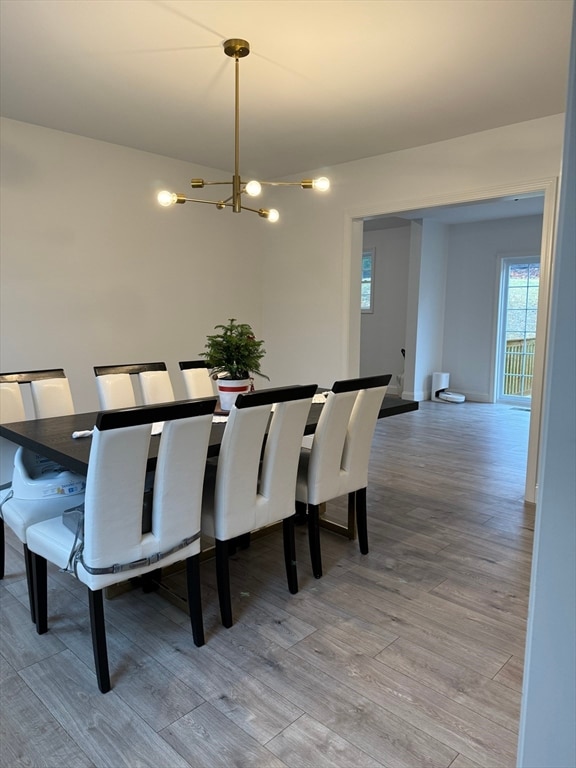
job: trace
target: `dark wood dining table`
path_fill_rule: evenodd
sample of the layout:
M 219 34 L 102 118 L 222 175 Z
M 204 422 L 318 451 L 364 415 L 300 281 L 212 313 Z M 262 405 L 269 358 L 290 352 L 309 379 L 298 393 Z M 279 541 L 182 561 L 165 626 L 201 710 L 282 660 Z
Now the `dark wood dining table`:
M 29 420 L 0 424 L 0 436 L 50 459 L 58 462 L 67 469 L 82 474 L 87 474 L 91 441 L 90 437 L 73 438 L 72 434 L 79 431 L 92 430 L 96 421 L 97 411 L 50 418 Z M 418 401 L 403 400 L 398 397 L 385 395 L 379 414 L 379 419 L 418 410 Z M 218 454 L 226 422 L 215 422 L 212 426 L 208 455 L 212 458 Z M 322 404 L 312 403 L 305 431 L 307 435 L 314 433 L 322 408 Z M 160 437 L 154 434 L 151 438 L 148 462 L 148 470 L 154 470 L 156 462 Z
M 72 438 L 72 434 L 79 431 L 92 430 L 96 422 L 97 411 L 50 418 L 26 420 L 12 423 L 0 424 L 0 436 L 25 448 L 57 462 L 67 469 L 83 475 L 87 474 L 91 442 L 91 437 Z M 385 395 L 379 414 L 379 419 L 418 410 L 418 401 L 404 400 L 396 396 Z M 218 455 L 225 427 L 225 422 L 213 422 L 208 453 L 209 458 Z M 347 527 L 323 518 L 321 523 L 324 527 L 351 538 L 355 538 L 355 529 L 350 518 Z M 314 433 L 323 405 L 319 403 L 312 403 L 305 431 L 306 436 Z M 151 436 L 147 470 L 153 471 L 156 464 L 160 435 Z

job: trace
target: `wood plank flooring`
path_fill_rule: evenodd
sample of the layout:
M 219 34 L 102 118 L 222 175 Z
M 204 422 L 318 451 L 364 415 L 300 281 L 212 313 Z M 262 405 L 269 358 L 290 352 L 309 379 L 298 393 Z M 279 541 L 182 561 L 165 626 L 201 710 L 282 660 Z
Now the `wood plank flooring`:
M 1 633 L 0 638 L 1 768 L 61 767 L 248 768 L 327 768 L 507 768 L 515 765 L 534 510 L 523 502 L 529 413 L 507 406 L 469 403 L 447 404 L 424 402 L 419 411 L 379 421 L 374 439 L 368 494 L 370 554 L 362 557 L 355 542 L 322 530 L 323 579 L 311 577 L 305 527 L 296 528 L 300 592 L 290 596 L 285 582 L 280 531 L 257 540 L 230 560 L 235 625 L 227 631 L 219 623 L 213 560 L 201 563 L 206 645 L 198 650 L 192 642 L 188 616 L 166 597 L 166 590 L 181 589 L 181 574 L 165 577 L 165 590 L 147 595 L 138 588 L 105 602 L 112 689 L 106 696 L 98 693 L 93 666 L 85 587 L 52 568 L 49 573 L 49 633 L 39 638 L 29 618 L 21 544 L 8 532 L 6 577 L 0 584 Z M 329 505 L 329 516 L 346 521 L 346 499 Z

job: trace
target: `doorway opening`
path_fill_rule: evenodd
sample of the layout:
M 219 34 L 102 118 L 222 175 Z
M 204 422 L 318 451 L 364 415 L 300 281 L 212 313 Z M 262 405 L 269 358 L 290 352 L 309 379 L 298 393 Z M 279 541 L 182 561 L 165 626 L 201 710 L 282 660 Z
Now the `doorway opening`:
M 361 368 L 361 359 L 370 359 L 363 351 L 361 321 L 372 316 L 360 311 L 360 264 L 363 245 L 363 235 L 367 230 L 405 226 L 429 219 L 438 221 L 437 214 L 447 212 L 451 219 L 439 223 L 457 224 L 462 221 L 452 219 L 452 213 L 458 217 L 468 209 L 477 221 L 484 219 L 485 207 L 503 203 L 513 204 L 515 208 L 530 198 L 538 198 L 539 210 L 531 212 L 541 214 L 541 286 L 539 299 L 538 326 L 535 348 L 531 403 L 530 429 L 525 501 L 535 503 L 537 488 L 538 456 L 544 364 L 544 354 L 549 301 L 548 292 L 551 268 L 557 185 L 557 179 L 553 178 L 544 181 L 540 180 L 517 187 L 500 188 L 498 197 L 480 192 L 462 199 L 455 196 L 450 200 L 421 200 L 410 206 L 397 207 L 375 204 L 349 214 L 351 254 L 350 295 L 348 307 L 348 330 L 344 350 L 352 375 Z M 489 392 L 484 402 L 496 402 L 496 339 L 498 294 L 492 273 L 492 302 L 494 309 L 491 321 L 484 313 L 485 328 L 489 325 L 492 339 L 491 354 L 484 346 L 484 351 L 489 357 Z M 415 357 L 414 347 L 395 343 L 394 352 L 401 346 L 406 348 L 406 357 L 402 384 L 397 391 L 411 400 L 419 361 Z M 415 331 L 410 325 L 417 316 L 420 296 L 409 292 L 404 312 L 394 312 L 394 328 L 400 321 L 407 331 Z M 378 306 L 388 304 L 378 298 L 378 283 L 388 284 L 377 264 L 375 274 L 375 313 Z M 379 336 L 388 339 L 391 334 L 388 330 Z M 496 219 L 503 215 L 498 212 L 496 216 L 490 215 L 489 219 Z M 393 371 L 401 366 L 397 363 Z M 496 274 L 498 269 L 493 261 Z M 410 287 L 416 282 L 411 280 Z M 507 250 L 507 245 L 500 252 Z

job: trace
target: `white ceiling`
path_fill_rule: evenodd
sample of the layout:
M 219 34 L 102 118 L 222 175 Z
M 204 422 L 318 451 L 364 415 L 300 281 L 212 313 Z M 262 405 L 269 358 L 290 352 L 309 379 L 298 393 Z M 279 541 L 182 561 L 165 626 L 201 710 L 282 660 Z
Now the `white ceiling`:
M 16 119 L 226 170 L 233 170 L 234 62 L 223 54 L 222 41 L 232 36 L 248 39 L 253 52 L 240 62 L 241 175 L 269 179 L 563 112 L 565 108 L 572 0 L 53 0 L 0 0 L 0 81 L 1 115 Z

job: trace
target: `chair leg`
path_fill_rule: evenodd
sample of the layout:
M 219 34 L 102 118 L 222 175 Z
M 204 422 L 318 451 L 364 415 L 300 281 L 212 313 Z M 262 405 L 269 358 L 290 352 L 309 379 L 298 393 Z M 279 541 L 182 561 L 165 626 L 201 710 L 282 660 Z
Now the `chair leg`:
M 309 544 L 312 568 L 314 577 L 319 579 L 322 575 L 322 567 L 320 543 L 319 512 L 319 506 L 310 504 L 308 506 L 308 530 Z
M 29 565 L 31 576 L 31 597 L 34 607 L 34 615 L 37 633 L 42 634 L 46 633 L 48 628 L 47 621 L 47 560 L 25 548 L 26 559 Z
M 0 580 L 4 578 L 5 572 L 5 541 L 4 522 L 0 517 Z
M 283 519 L 283 535 L 284 555 L 287 578 L 289 590 L 291 594 L 296 594 L 298 591 L 297 569 L 294 524 L 294 516 Z
M 111 689 L 109 672 L 105 625 L 104 617 L 103 594 L 103 590 L 97 590 L 93 591 L 88 588 L 90 618 L 92 641 L 95 665 L 99 690 L 103 693 L 107 693 Z
M 158 590 L 160 586 L 161 582 L 162 574 L 162 569 L 160 568 L 145 574 L 141 577 L 141 585 L 143 593 L 151 593 Z
M 302 525 L 306 524 L 307 520 L 307 507 L 306 503 L 299 501 L 295 501 L 295 508 L 296 512 L 295 517 L 295 525 Z
M 348 530 L 348 539 L 353 541 L 356 537 L 356 496 L 355 492 L 348 493 L 348 522 L 347 526 Z
M 231 601 L 229 575 L 228 548 L 228 541 L 222 541 L 215 539 L 215 551 L 217 584 L 222 625 L 227 628 L 231 627 L 233 623 Z
M 230 557 L 236 554 L 238 550 L 244 550 L 249 548 L 251 544 L 251 532 L 248 532 L 232 539 L 228 540 L 228 556 Z
M 368 554 L 369 549 L 368 546 L 367 519 L 366 490 L 368 490 L 364 487 L 356 491 L 356 516 L 358 535 L 359 545 L 361 554 Z
M 23 548 L 27 584 L 29 601 L 30 613 L 32 622 L 36 624 L 36 618 L 34 594 L 34 589 L 33 568 L 32 561 L 33 555 L 24 543 Z
M 197 647 L 201 647 L 205 643 L 202 611 L 200 579 L 200 555 L 196 554 L 186 559 L 186 571 L 188 602 L 192 631 L 194 642 Z
M 244 550 L 249 548 L 251 544 L 251 532 L 246 532 L 248 533 L 243 534 L 236 539 L 236 545 L 239 549 Z

